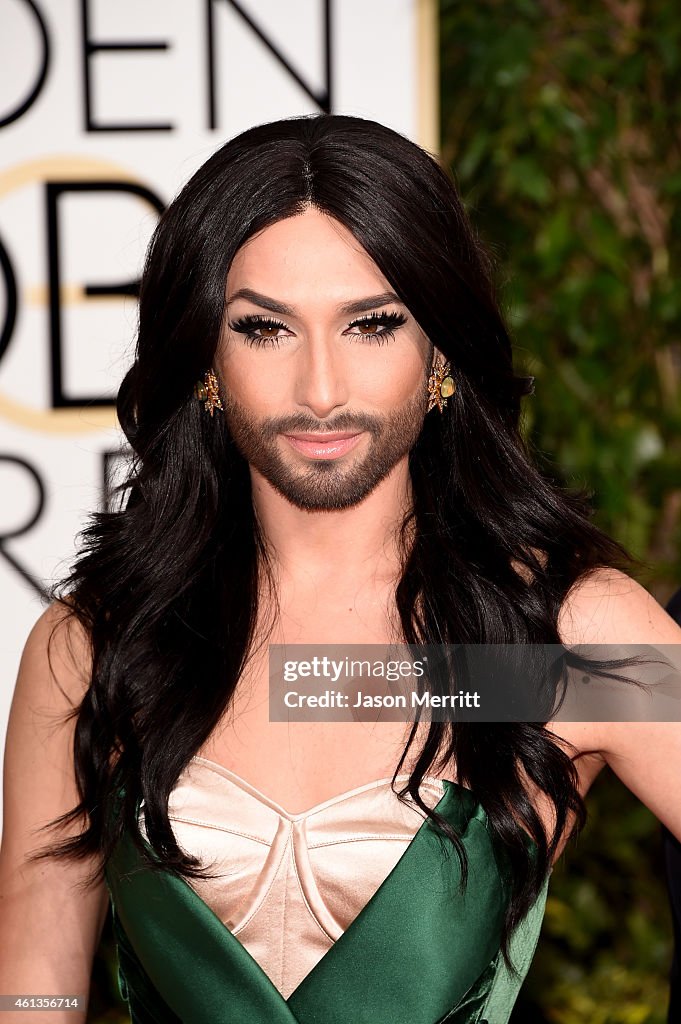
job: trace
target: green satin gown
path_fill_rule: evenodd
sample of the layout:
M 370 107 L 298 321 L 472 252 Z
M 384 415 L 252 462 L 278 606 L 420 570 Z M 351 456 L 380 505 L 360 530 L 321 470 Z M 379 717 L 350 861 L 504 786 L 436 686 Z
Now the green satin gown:
M 485 811 L 470 790 L 445 779 L 443 795 L 435 807 L 458 832 L 468 856 L 468 884 L 461 894 L 459 859 L 450 842 L 440 837 L 425 818 L 397 863 L 362 910 L 286 1000 L 254 958 L 188 883 L 169 872 L 155 872 L 145 867 L 129 836 L 125 834 L 107 864 L 106 873 L 119 961 L 119 988 L 129 1007 L 133 1024 L 430 1024 L 506 1024 L 535 951 L 544 914 L 549 879 L 511 940 L 511 957 L 521 976 L 515 979 L 507 969 L 499 950 L 500 930 L 508 896 L 508 876 L 492 844 Z M 528 848 L 534 856 L 536 844 L 527 836 Z

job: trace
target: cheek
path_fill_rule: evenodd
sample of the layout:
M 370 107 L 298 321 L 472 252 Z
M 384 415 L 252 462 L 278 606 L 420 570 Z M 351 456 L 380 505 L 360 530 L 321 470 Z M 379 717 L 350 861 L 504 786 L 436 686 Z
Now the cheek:
M 418 351 L 410 346 L 406 351 L 403 349 L 382 360 L 376 360 L 372 363 L 370 375 L 365 376 L 365 387 L 370 390 L 377 401 L 399 404 L 408 399 L 425 386 L 425 371 L 423 359 Z
M 259 420 L 289 414 L 295 405 L 296 383 L 296 361 L 279 358 L 276 351 L 259 352 L 244 346 L 235 346 L 231 351 L 228 347 L 220 360 L 220 372 L 225 391 L 243 409 Z
M 252 353 L 242 349 L 227 349 L 223 353 L 220 360 L 220 374 L 227 396 L 232 396 L 239 405 L 251 411 L 261 412 L 272 394 L 272 381 L 264 360 L 254 359 Z

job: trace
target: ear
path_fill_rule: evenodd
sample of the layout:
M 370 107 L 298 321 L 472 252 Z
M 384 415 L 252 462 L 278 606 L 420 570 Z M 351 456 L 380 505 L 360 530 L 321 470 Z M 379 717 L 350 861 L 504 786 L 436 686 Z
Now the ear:
M 443 364 L 446 362 L 446 358 L 439 348 L 433 344 L 433 351 L 432 360 L 431 364 L 433 367 L 439 364 Z

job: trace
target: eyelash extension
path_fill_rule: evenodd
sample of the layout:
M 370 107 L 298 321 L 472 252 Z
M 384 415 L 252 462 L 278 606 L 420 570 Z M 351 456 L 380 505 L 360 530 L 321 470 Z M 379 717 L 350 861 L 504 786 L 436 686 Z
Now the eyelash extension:
M 229 326 L 237 333 L 243 334 L 245 343 L 251 346 L 279 346 L 281 339 L 276 337 L 268 338 L 255 334 L 255 330 L 264 327 L 271 327 L 286 330 L 286 325 L 280 321 L 273 318 L 254 314 L 248 314 Z M 384 344 L 393 339 L 397 329 L 406 323 L 406 318 L 403 314 L 395 312 L 373 313 L 352 322 L 348 327 L 356 327 L 374 324 L 385 328 L 378 333 L 371 335 L 355 335 L 366 340 L 371 344 Z
M 397 329 L 406 323 L 406 318 L 403 314 L 395 312 L 387 312 L 373 313 L 352 322 L 349 326 L 352 327 L 360 326 L 374 323 L 385 328 L 378 333 L 373 335 L 363 335 L 362 337 L 369 340 L 369 344 L 384 344 L 391 340 L 393 340 Z
M 280 342 L 280 338 L 264 338 L 255 334 L 253 330 L 263 327 L 273 327 L 286 330 L 286 325 L 279 320 L 261 315 L 247 314 L 229 326 L 234 332 L 244 334 L 244 341 L 251 346 L 264 346 L 269 345 L 278 346 Z

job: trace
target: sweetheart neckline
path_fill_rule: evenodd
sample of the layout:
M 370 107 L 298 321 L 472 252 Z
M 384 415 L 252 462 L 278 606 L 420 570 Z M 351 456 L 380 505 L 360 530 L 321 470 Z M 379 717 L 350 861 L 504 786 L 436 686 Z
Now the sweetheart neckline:
M 355 933 L 361 926 L 362 921 L 386 898 L 386 893 L 405 869 L 407 860 L 414 855 L 413 850 L 421 843 L 431 820 L 425 817 L 394 865 L 375 891 L 346 928 L 288 996 L 284 996 L 255 957 L 219 916 L 210 905 L 183 876 L 171 874 L 169 881 L 178 883 L 191 902 L 195 901 L 200 909 L 216 922 L 221 941 L 234 945 L 245 955 L 265 981 L 266 985 L 291 1009 L 289 1004 L 306 983 L 312 983 L 312 977 L 322 973 L 322 965 L 339 956 L 338 948 L 340 943 L 342 951 L 352 941 Z M 434 808 L 438 812 L 457 789 L 472 794 L 472 790 L 443 778 L 443 793 Z M 153 856 L 155 852 L 143 835 L 142 842 Z M 470 826 L 473 816 L 467 822 L 466 830 Z
M 194 755 L 190 758 L 190 762 L 195 761 L 203 762 L 218 773 L 232 777 L 259 799 L 285 817 L 289 821 L 301 820 L 311 814 L 356 794 L 392 781 L 392 776 L 385 779 L 374 781 L 355 788 L 314 806 L 298 815 L 290 815 L 281 807 L 237 774 L 216 762 L 199 755 Z M 468 794 L 476 800 L 474 792 L 471 788 L 463 785 L 457 781 L 441 777 L 425 775 L 422 781 L 422 785 L 433 781 L 442 783 L 442 788 L 438 802 L 434 805 L 433 810 L 437 808 L 449 789 Z M 522 825 L 521 827 L 526 839 L 535 852 L 538 850 L 538 842 Z M 409 778 L 409 774 L 399 774 L 396 779 Z M 427 821 L 429 817 L 425 816 L 421 828 Z M 139 812 L 141 804 L 137 806 Z
M 192 761 L 202 763 L 218 774 L 226 777 L 263 804 L 275 811 L 282 817 L 290 822 L 301 821 L 339 803 L 392 782 L 393 776 L 369 782 L 322 801 L 301 812 L 291 813 L 235 772 L 216 762 L 199 755 L 193 755 Z M 444 795 L 444 783 L 452 780 L 437 778 L 433 776 L 425 775 L 422 781 L 422 785 L 429 785 L 434 782 L 439 784 L 440 796 Z M 395 777 L 396 781 L 409 778 L 409 773 L 402 773 Z
M 204 940 L 202 957 L 206 948 L 225 955 L 225 963 L 244 968 L 247 962 L 252 972 L 254 999 L 278 1013 L 289 1024 L 297 1023 L 299 1008 L 305 1009 L 309 1000 L 313 1003 L 330 977 L 343 976 L 345 958 L 350 962 L 362 954 L 361 941 L 367 941 L 367 933 L 380 942 L 380 937 L 375 934 L 384 903 L 389 910 L 391 894 L 408 878 L 417 879 L 425 868 L 425 863 L 413 859 L 422 855 L 423 844 L 431 831 L 428 820 L 424 820 L 393 868 L 341 935 L 286 998 L 240 940 L 182 876 L 171 872 L 162 880 L 163 873 L 140 871 L 139 855 L 129 835 L 123 834 L 122 859 L 117 866 L 111 901 L 118 901 L 118 879 L 122 877 L 132 887 L 129 897 L 122 904 L 123 918 L 114 917 L 122 931 L 120 939 L 129 946 L 131 942 L 127 932 L 126 906 L 135 910 L 147 900 L 161 909 L 167 905 L 168 894 L 161 886 L 168 885 L 184 896 L 188 933 L 194 940 L 200 935 Z M 488 832 L 484 810 L 478 800 L 469 806 L 473 791 L 443 778 L 445 792 L 435 807 L 457 831 L 461 842 L 468 843 L 474 821 L 479 835 Z M 136 938 L 146 939 L 151 952 L 157 949 L 159 932 L 144 919 Z M 168 917 L 162 917 L 163 926 L 172 928 L 179 916 L 175 907 Z M 441 885 L 431 884 L 432 897 L 442 898 Z M 166 968 L 165 960 L 162 956 L 154 965 L 160 972 Z M 142 842 L 154 860 L 154 852 L 142 834 Z M 412 888 L 415 894 L 423 891 L 416 883 Z M 195 955 L 195 943 L 188 949 L 188 954 Z M 469 857 L 480 847 L 476 844 L 468 853 Z M 137 956 L 133 946 L 129 955 Z M 498 873 L 500 865 L 494 856 Z M 544 884 L 544 899 L 548 880 Z M 196 965 L 203 966 L 202 958 Z M 478 877 L 475 872 L 470 880 Z

